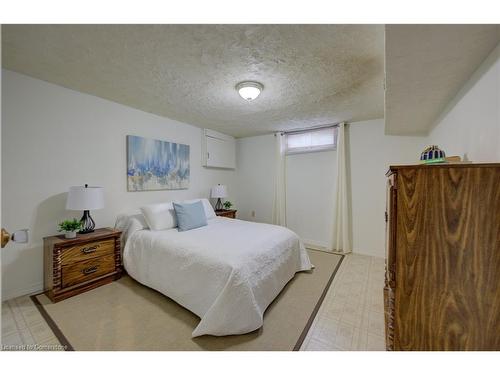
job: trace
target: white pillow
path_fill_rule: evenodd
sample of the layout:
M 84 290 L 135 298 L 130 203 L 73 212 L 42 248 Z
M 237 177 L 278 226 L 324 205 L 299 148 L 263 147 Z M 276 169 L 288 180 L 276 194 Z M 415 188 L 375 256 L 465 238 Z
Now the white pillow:
M 212 206 L 208 200 L 209 199 L 203 198 L 201 199 L 195 199 L 183 201 L 183 203 L 194 203 L 198 201 L 201 201 L 203 205 L 205 212 L 207 220 L 213 218 L 217 217 L 216 216 L 215 212 Z
M 160 230 L 175 228 L 177 226 L 177 222 L 175 212 L 171 201 L 165 203 L 150 204 L 140 208 L 143 215 L 150 229 L 155 231 Z
M 115 229 L 122 230 L 121 241 L 122 249 L 123 249 L 128 239 L 134 232 L 145 229 L 148 229 L 148 225 L 146 222 L 143 214 L 137 210 L 137 211 L 119 214 L 116 220 Z

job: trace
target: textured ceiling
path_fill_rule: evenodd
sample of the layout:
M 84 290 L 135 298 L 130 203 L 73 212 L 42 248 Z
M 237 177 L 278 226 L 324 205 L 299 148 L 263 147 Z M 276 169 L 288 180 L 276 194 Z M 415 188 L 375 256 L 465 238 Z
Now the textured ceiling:
M 387 134 L 412 135 L 425 135 L 431 129 L 441 113 L 479 66 L 500 41 L 500 27 L 496 25 L 387 25 L 386 30 L 386 57 L 385 129 Z
M 3 25 L 2 30 L 3 67 L 76 90 L 104 98 L 149 112 L 202 127 L 206 127 L 239 137 L 267 133 L 272 131 L 308 127 L 340 121 L 356 121 L 383 117 L 384 29 L 382 25 Z M 234 87 L 242 80 L 257 80 L 266 87 L 258 99 L 249 103 L 239 97 Z

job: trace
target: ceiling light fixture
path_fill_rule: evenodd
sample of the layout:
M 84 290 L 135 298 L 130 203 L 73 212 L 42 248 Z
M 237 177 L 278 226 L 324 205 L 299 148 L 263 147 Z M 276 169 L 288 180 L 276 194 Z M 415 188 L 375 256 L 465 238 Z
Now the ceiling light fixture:
M 249 101 L 255 100 L 260 94 L 264 87 L 261 83 L 253 81 L 246 81 L 244 82 L 240 82 L 240 83 L 236 85 L 236 89 L 241 97 L 246 100 Z

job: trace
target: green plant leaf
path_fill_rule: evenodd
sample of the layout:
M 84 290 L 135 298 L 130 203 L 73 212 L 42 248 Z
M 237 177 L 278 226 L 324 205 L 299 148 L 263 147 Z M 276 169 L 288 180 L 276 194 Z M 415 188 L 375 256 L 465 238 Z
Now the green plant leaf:
M 64 220 L 63 222 L 59 223 L 59 227 L 58 231 L 61 232 L 70 232 L 79 230 L 82 226 L 81 222 L 75 218 L 71 220 Z

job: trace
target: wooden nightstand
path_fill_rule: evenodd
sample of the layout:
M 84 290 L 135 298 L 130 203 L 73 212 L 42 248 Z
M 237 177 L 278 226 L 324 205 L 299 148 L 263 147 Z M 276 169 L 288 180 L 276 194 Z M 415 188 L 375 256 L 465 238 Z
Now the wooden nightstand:
M 217 216 L 232 218 L 236 218 L 236 214 L 237 210 L 216 210 L 215 212 Z
M 116 280 L 121 277 L 121 260 L 120 239 L 121 231 L 107 228 L 101 228 L 92 233 L 86 234 L 79 234 L 73 239 L 66 239 L 63 235 L 44 237 L 44 291 L 52 301 L 56 302 Z

